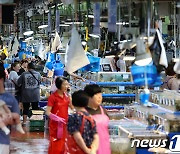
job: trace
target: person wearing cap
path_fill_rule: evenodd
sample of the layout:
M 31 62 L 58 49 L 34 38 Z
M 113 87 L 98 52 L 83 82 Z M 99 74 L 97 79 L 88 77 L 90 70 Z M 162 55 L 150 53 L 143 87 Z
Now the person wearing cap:
M 40 100 L 40 85 L 41 77 L 40 73 L 34 70 L 34 64 L 31 62 L 30 62 L 27 67 L 28 71 L 22 73 L 22 74 L 19 78 L 17 82 L 20 87 L 21 85 L 21 101 L 23 104 L 23 125 L 26 125 L 27 118 L 29 111 L 30 105 L 32 106 L 32 110 L 38 110 L 38 104 Z

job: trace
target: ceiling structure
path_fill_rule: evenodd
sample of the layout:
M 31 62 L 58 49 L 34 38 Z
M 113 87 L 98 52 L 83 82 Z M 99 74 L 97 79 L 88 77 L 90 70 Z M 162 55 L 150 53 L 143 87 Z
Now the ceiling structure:
M 89 28 L 89 31 L 92 31 L 93 23 L 93 19 L 86 16 L 93 13 L 93 7 L 94 2 L 100 2 L 101 6 L 101 21 L 102 27 L 107 28 L 108 16 L 108 0 L 74 0 L 76 5 L 77 6 L 71 5 L 63 5 L 61 0 L 14 0 L 14 4 L 16 5 L 15 11 L 15 15 L 17 18 L 17 23 L 18 27 L 16 32 L 20 32 L 19 31 L 20 26 L 24 31 L 26 28 L 30 28 L 36 33 L 34 34 L 44 33 L 44 31 L 38 29 L 38 25 L 39 26 L 43 24 L 47 24 L 48 20 L 48 11 L 51 10 L 52 26 L 52 33 L 55 29 L 55 12 L 56 8 L 60 10 L 60 19 L 61 23 L 72 21 L 79 21 L 84 23 L 78 26 L 83 32 L 86 26 Z M 126 23 L 131 23 L 128 25 L 125 24 L 120 27 L 129 27 L 134 28 L 132 27 L 137 27 L 141 29 L 147 29 L 147 26 L 141 26 L 146 25 L 147 19 L 147 0 L 117 0 L 118 5 L 117 12 L 118 10 L 117 16 L 117 20 Z M 150 26 L 153 27 L 153 21 L 159 18 L 168 14 L 171 17 L 173 17 L 174 13 L 174 4 L 178 1 L 174 0 L 148 0 L 152 3 L 151 8 L 152 8 L 151 17 L 152 21 Z M 71 28 L 71 26 L 61 28 L 62 31 L 69 31 Z M 173 18 L 171 18 L 170 19 L 170 23 L 171 21 L 173 25 Z M 139 25 L 140 22 L 143 22 L 143 24 Z

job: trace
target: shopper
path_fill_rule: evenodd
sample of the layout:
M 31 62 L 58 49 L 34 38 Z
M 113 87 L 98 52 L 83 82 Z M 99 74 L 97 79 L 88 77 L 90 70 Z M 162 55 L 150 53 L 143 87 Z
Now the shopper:
M 86 86 L 84 89 L 84 90 L 88 95 L 90 97 L 89 100 L 88 107 L 86 108 L 87 110 L 93 117 L 96 122 L 98 135 L 99 135 L 99 143 L 98 154 L 110 154 L 111 152 L 109 139 L 109 135 L 108 126 L 109 118 L 108 118 L 106 110 L 101 107 L 102 99 L 102 93 L 101 89 L 98 85 L 94 84 L 89 84 L 91 85 L 86 85 Z
M 72 103 L 76 110 L 76 112 L 70 115 L 68 119 L 68 132 L 69 134 L 67 138 L 67 153 L 76 154 L 83 154 L 87 153 L 96 154 L 97 148 L 98 150 L 99 140 L 96 129 L 96 125 L 94 119 L 90 115 L 85 108 L 88 104 L 89 96 L 82 90 L 81 90 L 74 92 L 72 95 Z
M 11 112 L 14 112 L 19 114 L 19 109 L 17 99 L 16 101 L 15 97 L 10 94 L 6 92 L 5 93 L 4 82 L 6 76 L 5 71 L 3 64 L 4 63 L 0 63 L 0 99 L 4 101 L 9 108 Z M 0 154 L 9 154 L 10 137 L 10 136 L 5 134 L 1 129 L 0 132 Z M 9 117 L 10 119 L 8 120 L 11 120 L 11 117 Z
M 167 69 L 165 71 L 166 73 L 166 77 L 162 86 L 163 89 L 174 90 L 179 91 L 179 85 L 180 87 L 179 82 L 177 78 L 177 75 L 174 71 L 173 69 L 175 64 L 174 62 L 170 62 L 168 65 Z
M 17 81 L 19 77 L 18 73 L 20 69 L 20 65 L 19 62 L 15 62 L 11 64 L 11 67 L 9 76 L 9 80 L 10 80 L 14 83 L 15 87 L 15 92 L 16 90 L 15 95 L 15 97 L 19 103 L 20 99 L 20 90 L 21 90 L 18 84 L 17 85 Z
M 28 60 L 24 59 L 21 61 L 21 67 L 18 73 L 18 75 L 20 75 L 24 72 L 27 71 Z
M 38 105 L 40 98 L 40 85 L 41 77 L 40 73 L 34 70 L 34 65 L 31 61 L 28 65 L 28 71 L 23 73 L 19 78 L 17 82 L 20 87 L 21 85 L 21 100 L 23 104 L 23 124 L 25 127 L 27 120 L 27 116 L 29 115 L 29 111 L 30 105 L 32 106 L 32 110 L 37 110 L 39 109 Z
M 49 117 L 50 121 L 49 122 L 49 132 L 50 140 L 48 153 L 51 154 L 64 154 L 65 148 L 65 139 L 67 134 L 66 132 L 67 130 L 66 125 L 68 117 L 68 106 L 72 107 L 69 95 L 67 93 L 68 87 L 69 89 L 69 84 L 67 80 L 65 78 L 61 77 L 57 77 L 55 81 L 55 84 L 57 88 L 57 90 L 49 96 L 46 112 L 46 113 Z M 63 130 L 63 134 L 62 132 Z
M 20 63 L 19 62 L 15 62 L 11 64 L 11 68 L 9 76 L 9 79 L 13 81 L 13 83 L 14 81 L 16 85 L 17 83 L 18 77 L 19 79 L 18 73 L 20 69 Z
M 5 133 L 7 136 L 10 132 L 10 131 L 7 126 L 8 125 L 15 125 L 17 131 L 18 131 L 23 134 L 25 133 L 22 127 L 20 119 L 20 115 L 18 113 L 14 113 L 10 111 L 10 110 L 4 101 L 0 99 L 0 129 L 2 129 Z M 11 119 L 8 118 L 11 117 Z

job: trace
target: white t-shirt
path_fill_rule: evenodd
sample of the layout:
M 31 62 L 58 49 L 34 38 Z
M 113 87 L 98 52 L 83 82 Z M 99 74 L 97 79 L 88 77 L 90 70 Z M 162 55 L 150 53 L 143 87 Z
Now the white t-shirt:
M 9 80 L 13 80 L 16 84 L 19 77 L 16 71 L 11 71 L 9 75 Z

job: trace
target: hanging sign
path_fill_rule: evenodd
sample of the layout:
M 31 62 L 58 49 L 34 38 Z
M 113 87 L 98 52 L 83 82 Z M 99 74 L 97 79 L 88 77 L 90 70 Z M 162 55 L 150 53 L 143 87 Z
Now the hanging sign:
M 59 33 L 59 29 L 60 21 L 60 10 L 58 9 L 56 9 L 56 27 L 55 27 L 57 32 Z
M 51 33 L 51 8 L 48 13 L 48 33 Z
M 94 25 L 93 29 L 93 33 L 96 34 L 100 34 L 100 3 L 95 3 L 94 6 L 94 21 L 93 25 Z
M 117 19 L 117 4 L 116 0 L 109 0 L 108 7 L 109 8 L 108 11 L 108 31 L 112 32 L 116 32 L 117 31 L 117 27 L 116 23 Z

